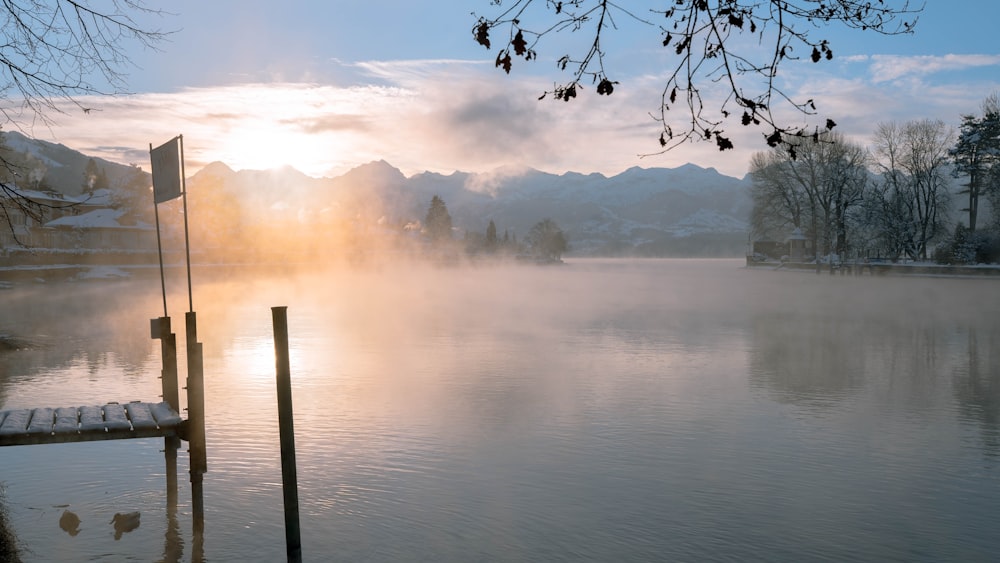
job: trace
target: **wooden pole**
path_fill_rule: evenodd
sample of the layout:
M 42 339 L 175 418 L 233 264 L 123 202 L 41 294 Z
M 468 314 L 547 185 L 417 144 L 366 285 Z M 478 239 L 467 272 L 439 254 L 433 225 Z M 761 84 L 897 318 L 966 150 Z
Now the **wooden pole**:
M 171 318 L 166 316 L 151 320 L 151 338 L 161 340 L 162 369 L 161 374 L 161 396 L 175 412 L 180 413 L 179 401 L 176 336 L 171 330 Z
M 160 340 L 162 364 L 161 375 L 161 397 L 175 412 L 180 413 L 179 399 L 176 336 L 171 330 L 171 317 L 162 317 L 151 320 L 151 338 Z M 180 439 L 175 436 L 164 437 L 165 452 L 169 455 L 171 448 L 175 457 L 180 444 Z
M 177 474 L 177 452 L 180 446 L 180 437 L 167 435 L 164 439 L 164 448 L 167 494 L 167 528 L 164 555 L 164 561 L 175 561 L 179 559 L 183 544 L 180 538 L 177 520 L 178 489 Z M 161 380 L 162 398 L 175 412 L 180 413 L 179 400 L 176 336 L 171 330 L 171 319 L 165 316 L 151 320 L 151 338 L 160 340 L 162 361 Z
M 168 443 L 165 452 L 165 457 L 167 488 L 167 529 L 165 534 L 164 553 L 163 561 L 180 561 L 183 550 L 183 546 L 177 514 L 178 510 L 178 498 L 177 445 L 172 446 Z M 175 437 L 169 437 L 164 440 L 173 440 L 175 444 L 179 440 Z
M 199 481 L 192 481 L 192 504 L 193 536 L 191 562 L 202 562 L 205 560 L 204 553 L 204 512 L 203 483 L 199 475 Z
M 207 471 L 207 462 L 205 420 L 203 363 L 202 343 L 197 342 L 197 328 L 196 313 L 192 311 L 185 313 L 186 327 L 188 379 L 187 383 L 188 405 L 188 420 L 189 428 L 188 435 L 190 459 L 190 470 L 192 482 L 201 480 L 201 475 Z
M 288 342 L 287 307 L 272 307 L 272 316 L 275 341 L 276 373 L 283 494 L 287 560 L 291 563 L 300 563 L 302 559 L 299 518 L 293 420 L 293 415 Z
M 202 344 L 197 341 L 197 326 L 196 313 L 191 311 L 185 314 L 188 375 L 187 385 L 188 403 L 188 430 L 190 477 L 192 489 L 193 531 L 194 536 L 192 561 L 201 561 L 203 557 L 204 513 L 203 488 L 203 476 L 207 469 L 207 454 L 205 421 L 203 353 Z

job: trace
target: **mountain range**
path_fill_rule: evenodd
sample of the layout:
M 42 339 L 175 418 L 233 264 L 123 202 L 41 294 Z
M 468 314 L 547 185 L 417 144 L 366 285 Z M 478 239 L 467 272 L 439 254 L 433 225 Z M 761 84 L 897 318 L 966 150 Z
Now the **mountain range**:
M 283 212 L 309 218 L 330 208 L 369 220 L 399 224 L 422 221 L 434 194 L 440 196 L 446 204 L 459 236 L 466 231 L 484 232 L 492 219 L 500 235 L 506 232 L 515 237 L 524 237 L 535 223 L 551 217 L 568 236 L 572 255 L 609 256 L 741 256 L 745 249 L 750 208 L 749 180 L 725 176 L 714 169 L 688 164 L 675 168 L 632 168 L 613 176 L 570 172 L 558 175 L 531 169 L 503 168 L 484 173 L 456 172 L 447 175 L 425 171 L 408 177 L 384 160 L 363 164 L 338 177 L 316 179 L 289 167 L 272 170 L 233 170 L 220 161 L 207 165 L 187 180 L 187 188 L 192 197 L 200 190 L 218 189 L 224 195 L 237 198 L 242 208 L 256 210 L 262 214 Z M 84 166 L 90 157 L 62 145 L 31 139 L 16 132 L 4 132 L 4 143 L 11 149 L 32 155 L 46 166 L 46 184 L 72 196 L 81 190 Z M 95 158 L 108 176 L 111 186 L 131 168 Z
M 302 216 L 318 210 L 335 207 L 371 215 L 370 220 L 386 220 L 395 225 L 424 219 L 433 195 L 443 198 L 458 232 L 475 231 L 483 234 L 492 219 L 499 235 L 523 236 L 541 219 L 551 218 L 567 233 L 573 255 L 608 256 L 741 256 L 746 245 L 750 205 L 748 180 L 725 176 L 716 171 L 689 164 L 676 168 L 632 168 L 614 176 L 572 173 L 556 175 L 532 169 L 501 169 L 486 173 L 456 172 L 446 175 L 426 171 L 408 177 L 384 160 L 359 166 L 340 176 L 332 178 L 311 178 L 291 168 L 263 171 L 234 171 L 222 163 L 211 163 L 188 180 L 191 194 L 201 186 L 213 185 L 245 200 L 252 208 L 280 210 Z
M 2 145 L 5 150 L 28 157 L 27 166 L 36 167 L 43 173 L 38 176 L 44 176 L 44 185 L 53 190 L 71 196 L 80 196 L 84 189 L 84 173 L 88 161 L 93 160 L 102 168 L 112 186 L 119 184 L 133 171 L 133 167 L 112 162 L 96 157 L 91 157 L 64 145 L 31 138 L 17 131 L 2 131 Z M 21 185 L 20 187 L 34 187 Z

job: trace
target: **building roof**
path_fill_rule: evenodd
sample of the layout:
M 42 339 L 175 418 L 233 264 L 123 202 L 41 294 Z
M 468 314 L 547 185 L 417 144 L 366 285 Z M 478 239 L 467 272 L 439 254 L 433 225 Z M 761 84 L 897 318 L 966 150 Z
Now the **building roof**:
M 134 225 L 127 226 L 119 223 L 118 219 L 124 215 L 125 211 L 121 209 L 102 208 L 78 215 L 68 215 L 51 221 L 45 224 L 46 227 L 83 228 L 137 229 L 144 230 L 150 230 L 152 226 L 143 222 L 138 222 Z
M 15 185 L 10 186 L 18 195 L 30 200 L 47 205 L 58 206 L 67 206 L 76 205 L 96 207 L 107 207 L 111 201 L 111 191 L 106 189 L 96 190 L 91 194 L 68 195 L 53 191 L 45 191 L 21 188 Z M 0 197 L 7 198 L 12 196 L 5 190 L 0 190 Z

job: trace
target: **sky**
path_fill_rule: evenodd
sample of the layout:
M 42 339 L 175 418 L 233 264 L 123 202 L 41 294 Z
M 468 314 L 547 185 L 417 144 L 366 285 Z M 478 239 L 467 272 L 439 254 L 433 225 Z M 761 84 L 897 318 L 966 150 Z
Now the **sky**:
M 761 132 L 730 124 L 727 129 L 737 149 L 720 153 L 713 143 L 692 143 L 658 155 L 660 126 L 650 115 L 657 112 L 669 59 L 658 29 L 618 16 L 618 29 L 605 36 L 606 70 L 618 83 L 612 96 L 598 96 L 592 87 L 570 103 L 537 98 L 563 77 L 554 61 L 584 36 L 563 33 L 541 44 L 537 61 L 516 61 L 510 76 L 494 67 L 495 52 L 476 44 L 471 31 L 478 15 L 498 14 L 490 0 L 341 0 L 337 1 L 173 0 L 159 17 L 142 16 L 139 22 L 172 34 L 154 50 L 136 47 L 129 52 L 134 66 L 127 69 L 128 96 L 83 98 L 91 112 L 69 107 L 49 125 L 32 125 L 24 132 L 92 155 L 149 169 L 149 148 L 183 134 L 186 172 L 189 176 L 210 162 L 221 161 L 235 169 L 268 169 L 288 165 L 315 177 L 336 176 L 369 161 L 385 160 L 408 176 L 421 172 L 515 172 L 527 167 L 558 174 L 569 171 L 615 175 L 631 167 L 673 167 L 691 163 L 737 177 L 746 175 L 752 153 L 766 149 Z M 914 34 L 891 37 L 833 26 L 810 32 L 828 39 L 836 56 L 820 63 L 793 61 L 783 65 L 778 83 L 797 100 L 814 99 L 820 111 L 815 124 L 830 116 L 842 134 L 867 146 L 878 122 L 938 119 L 957 128 L 962 114 L 977 113 L 984 98 L 1000 89 L 1000 43 L 996 39 L 1000 3 L 995 0 L 926 0 Z M 651 20 L 645 9 L 667 4 L 664 0 L 628 6 Z

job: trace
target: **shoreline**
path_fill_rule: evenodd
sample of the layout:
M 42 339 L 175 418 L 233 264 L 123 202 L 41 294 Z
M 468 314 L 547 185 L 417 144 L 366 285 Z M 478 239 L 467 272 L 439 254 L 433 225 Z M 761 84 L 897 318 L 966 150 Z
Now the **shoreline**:
M 906 276 L 964 278 L 1000 278 L 1000 265 L 947 265 L 928 262 L 912 263 L 868 262 L 844 262 L 834 265 L 811 262 L 754 261 L 749 255 L 745 263 L 745 269 L 771 271 L 788 271 L 832 275 L 865 276 Z M 142 263 L 95 263 L 89 264 L 56 263 L 48 264 L 0 265 L 0 290 L 26 284 L 73 282 L 108 281 L 153 277 L 159 276 L 159 265 Z M 259 269 L 270 269 L 275 263 L 192 263 L 192 270 L 213 271 Z M 183 272 L 186 264 L 173 262 L 164 264 L 165 271 L 174 273 Z M 282 264 L 282 268 L 308 269 L 311 265 L 304 263 Z
M 971 278 L 1000 277 L 1000 265 L 952 265 L 929 263 L 853 262 L 845 262 L 833 265 L 811 262 L 780 262 L 766 261 L 756 262 L 747 256 L 746 269 L 757 269 L 777 271 L 781 270 L 832 275 L 875 276 L 913 276 L 936 277 L 967 277 Z
M 0 560 L 5 562 L 16 563 L 21 561 L 19 544 L 17 538 L 11 528 L 7 511 L 6 498 L 3 489 L 2 483 L 0 483 Z

